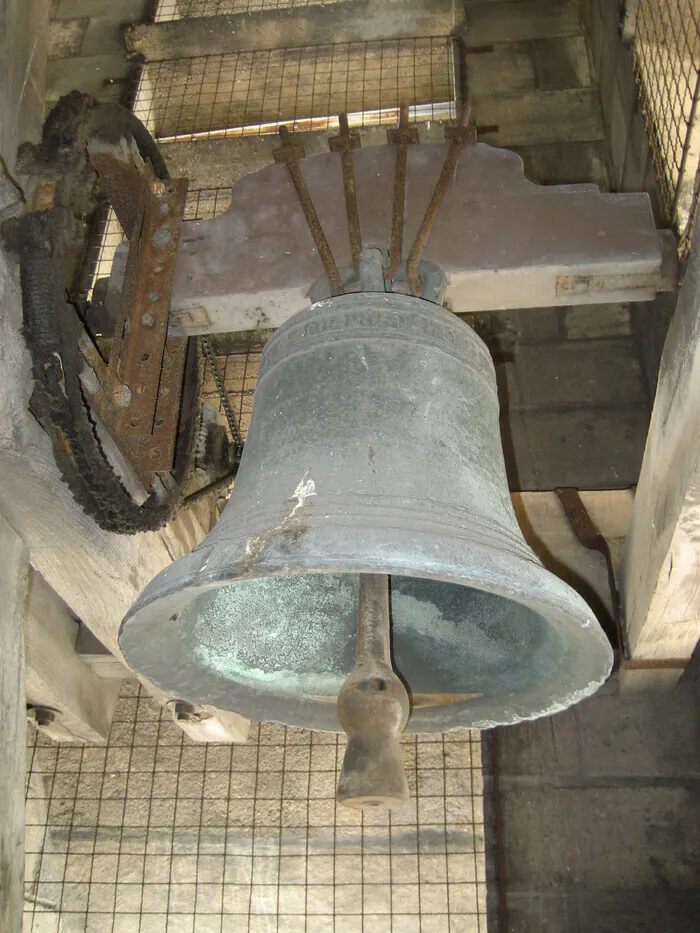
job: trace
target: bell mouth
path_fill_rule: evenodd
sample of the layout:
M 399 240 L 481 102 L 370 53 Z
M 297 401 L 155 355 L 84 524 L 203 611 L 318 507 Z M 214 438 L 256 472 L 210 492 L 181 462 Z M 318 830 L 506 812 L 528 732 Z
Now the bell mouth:
M 233 710 L 256 721 L 271 720 L 302 728 L 341 732 L 335 706 L 338 692 L 355 661 L 359 573 L 299 572 L 242 579 L 180 595 L 179 606 L 169 613 L 150 614 L 147 607 L 124 624 L 119 641 L 126 657 L 139 657 L 139 671 L 159 686 L 185 700 Z M 560 684 L 579 697 L 584 676 L 592 693 L 609 672 L 610 648 L 584 637 L 578 650 L 574 630 L 554 623 L 550 613 L 541 612 L 516 598 L 460 583 L 416 576 L 390 576 L 393 664 L 412 697 L 408 732 L 488 727 L 546 714 L 571 704 Z

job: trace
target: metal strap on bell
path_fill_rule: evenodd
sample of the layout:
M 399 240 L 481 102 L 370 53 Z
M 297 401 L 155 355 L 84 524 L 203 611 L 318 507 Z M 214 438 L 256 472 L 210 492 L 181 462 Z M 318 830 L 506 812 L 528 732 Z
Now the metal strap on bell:
M 272 720 L 309 729 L 340 731 L 336 699 L 356 661 L 360 575 L 390 575 L 391 661 L 410 698 L 409 732 L 489 727 L 552 714 L 593 693 L 611 671 L 612 651 L 591 610 L 575 591 L 546 570 L 522 538 L 510 500 L 500 439 L 495 371 L 487 348 L 468 325 L 433 303 L 401 294 L 364 292 L 325 299 L 291 319 L 277 331 L 264 350 L 250 428 L 232 496 L 218 524 L 193 553 L 174 562 L 150 584 L 124 620 L 119 641 L 128 663 L 151 681 L 183 700 L 234 710 L 255 720 Z

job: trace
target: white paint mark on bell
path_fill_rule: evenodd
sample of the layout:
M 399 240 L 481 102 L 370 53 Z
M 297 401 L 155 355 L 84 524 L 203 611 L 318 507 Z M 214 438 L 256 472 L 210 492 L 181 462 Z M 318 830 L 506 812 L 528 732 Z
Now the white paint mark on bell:
M 293 517 L 296 512 L 303 506 L 307 498 L 311 497 L 316 495 L 314 480 L 309 477 L 309 469 L 301 479 L 290 499 L 291 500 L 296 498 L 297 502 L 289 516 L 289 518 Z

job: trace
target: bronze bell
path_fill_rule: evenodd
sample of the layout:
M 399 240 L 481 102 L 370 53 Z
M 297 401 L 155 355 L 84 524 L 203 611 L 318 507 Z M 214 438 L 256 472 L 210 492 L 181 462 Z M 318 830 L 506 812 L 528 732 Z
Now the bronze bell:
M 511 505 L 500 439 L 495 371 L 487 347 L 466 323 L 432 303 L 402 294 L 362 292 L 322 300 L 282 325 L 265 347 L 244 454 L 231 498 L 217 525 L 193 553 L 174 562 L 154 579 L 125 618 L 119 643 L 130 666 L 180 699 L 232 710 L 258 721 L 271 720 L 309 729 L 340 731 L 336 700 L 356 660 L 359 581 L 390 575 L 391 648 L 388 642 L 388 598 L 385 612 L 387 629 L 382 648 L 387 677 L 370 675 L 361 682 L 387 692 L 392 663 L 411 700 L 407 731 L 441 731 L 465 727 L 483 729 L 555 713 L 593 693 L 611 671 L 612 650 L 590 608 L 576 592 L 544 568 L 523 539 Z

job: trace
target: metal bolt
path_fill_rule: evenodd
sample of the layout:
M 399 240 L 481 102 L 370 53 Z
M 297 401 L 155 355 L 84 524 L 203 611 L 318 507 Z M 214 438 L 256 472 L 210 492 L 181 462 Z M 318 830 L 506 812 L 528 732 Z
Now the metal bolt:
M 160 298 L 160 294 L 157 292 L 150 292 L 148 297 L 150 302 L 156 302 Z
M 152 239 L 153 245 L 158 248 L 165 248 L 172 242 L 172 232 L 166 227 L 162 227 L 154 233 Z
M 162 204 L 161 202 L 159 209 L 161 214 L 168 214 L 170 211 L 170 206 L 166 203 L 168 202 L 163 202 Z
M 132 397 L 131 391 L 128 385 L 118 385 L 113 390 L 112 396 L 115 405 L 119 408 L 125 408 L 130 405 Z
M 155 323 L 155 317 L 149 312 L 145 312 L 141 317 L 141 324 L 146 327 L 152 327 Z
M 151 459 L 155 459 L 160 456 L 162 450 L 158 447 L 156 447 L 151 449 L 150 453 Z
M 199 722 L 202 718 L 202 714 L 196 706 L 179 700 L 175 705 L 174 714 L 175 721 L 192 722 Z
M 29 718 L 33 719 L 38 727 L 44 727 L 48 726 L 54 722 L 56 718 L 56 715 L 54 711 L 48 708 L 39 706 L 30 706 L 28 709 Z
M 152 182 L 151 189 L 152 193 L 156 198 L 160 199 L 165 195 L 166 191 L 166 186 L 164 182 L 160 180 L 155 180 Z

